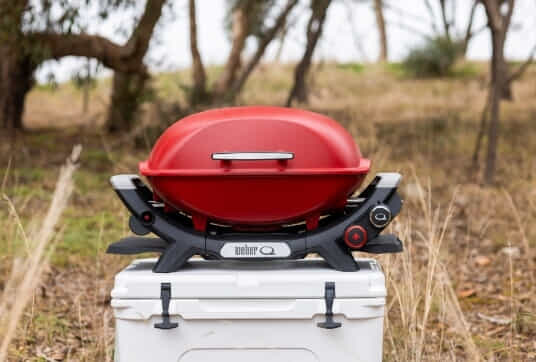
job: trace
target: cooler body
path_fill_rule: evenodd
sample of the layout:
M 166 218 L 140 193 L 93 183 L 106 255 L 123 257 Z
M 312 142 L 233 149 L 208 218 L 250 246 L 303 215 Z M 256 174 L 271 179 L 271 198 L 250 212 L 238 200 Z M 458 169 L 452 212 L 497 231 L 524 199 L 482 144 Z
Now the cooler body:
M 117 275 L 112 293 L 112 304 L 116 321 L 115 361 L 124 361 L 239 362 L 353 361 L 382 361 L 383 318 L 386 292 L 384 275 L 376 261 L 369 259 L 357 260 L 361 270 L 353 273 L 338 272 L 328 267 L 324 261 L 312 259 L 293 261 L 267 262 L 262 264 L 193 260 L 181 272 L 165 274 L 151 273 L 155 259 L 142 259 L 135 262 Z M 341 326 L 333 329 L 324 329 L 328 308 L 327 299 L 331 299 L 333 318 Z M 164 309 L 169 313 L 170 329 L 154 328 L 162 325 Z M 166 295 L 170 297 L 166 306 L 164 300 Z

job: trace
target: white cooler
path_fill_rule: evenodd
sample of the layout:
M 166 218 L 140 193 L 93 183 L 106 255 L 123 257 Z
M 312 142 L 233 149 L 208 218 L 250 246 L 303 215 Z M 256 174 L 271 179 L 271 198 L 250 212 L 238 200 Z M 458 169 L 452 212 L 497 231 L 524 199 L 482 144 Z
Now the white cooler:
M 386 291 L 384 275 L 376 261 L 369 259 L 359 259 L 360 270 L 356 272 L 339 272 L 329 268 L 323 261 L 314 259 L 255 263 L 194 260 L 178 272 L 165 274 L 150 271 L 157 259 L 141 259 L 134 262 L 116 276 L 111 302 L 116 320 L 115 360 L 123 362 L 152 361 L 167 362 L 269 362 L 311 362 L 382 361 L 383 320 Z M 329 323 L 332 304 L 333 322 Z M 168 308 L 169 318 L 165 313 Z

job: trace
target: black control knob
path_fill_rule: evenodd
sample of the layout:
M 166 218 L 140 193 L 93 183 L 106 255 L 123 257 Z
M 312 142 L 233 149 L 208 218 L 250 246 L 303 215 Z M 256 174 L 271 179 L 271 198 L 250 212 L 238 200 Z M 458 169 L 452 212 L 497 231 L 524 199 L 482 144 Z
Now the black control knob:
M 388 225 L 392 218 L 392 214 L 390 208 L 385 205 L 377 205 L 372 208 L 369 214 L 369 219 L 372 225 L 377 228 L 383 228 Z

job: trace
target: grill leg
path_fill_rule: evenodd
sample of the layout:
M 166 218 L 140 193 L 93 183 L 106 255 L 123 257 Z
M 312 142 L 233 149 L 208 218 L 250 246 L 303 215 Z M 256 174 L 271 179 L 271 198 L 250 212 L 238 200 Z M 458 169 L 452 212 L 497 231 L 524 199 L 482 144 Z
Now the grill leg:
M 321 243 L 314 247 L 313 251 L 317 253 L 324 258 L 327 263 L 334 269 L 339 271 L 350 272 L 359 270 L 359 266 L 354 259 L 352 254 L 350 250 L 344 245 L 342 245 L 338 242 L 333 242 L 332 240 L 328 240 L 328 241 Z
M 157 273 L 165 273 L 174 272 L 182 268 L 187 261 L 195 254 L 203 254 L 203 250 L 197 248 L 186 242 L 179 241 L 169 245 L 160 257 L 157 262 L 153 268 L 153 271 Z

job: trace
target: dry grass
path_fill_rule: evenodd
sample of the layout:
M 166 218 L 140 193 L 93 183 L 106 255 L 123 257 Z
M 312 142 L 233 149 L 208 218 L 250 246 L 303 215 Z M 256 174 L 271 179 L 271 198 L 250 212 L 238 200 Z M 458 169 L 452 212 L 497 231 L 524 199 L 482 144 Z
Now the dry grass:
M 536 123 L 532 122 L 536 114 L 536 66 L 514 88 L 515 102 L 505 104 L 502 123 L 497 188 L 483 188 L 467 170 L 484 97 L 485 74 L 483 65 L 477 65 L 477 73 L 465 78 L 420 81 L 403 78 L 376 67 L 356 72 L 330 64 L 316 65 L 310 108 L 327 114 L 340 121 L 355 137 L 364 155 L 373 160 L 373 171 L 399 171 L 405 176 L 401 189 L 405 203 L 403 211 L 392 227 L 405 243 L 405 253 L 381 257 L 389 288 L 385 325 L 384 357 L 385 361 L 427 361 L 452 360 L 527 361 L 536 359 L 536 291 L 534 286 L 536 225 L 532 221 L 536 216 Z M 43 268 L 41 282 L 33 288 L 8 351 L 8 361 L 111 361 L 113 357 L 113 318 L 108 299 L 114 274 L 132 259 L 103 254 L 107 244 L 127 233 L 127 213 L 108 185 L 109 175 L 136 171 L 136 162 L 146 156 L 153 138 L 144 134 L 137 148 L 125 140 L 110 139 L 93 131 L 91 124 L 96 117 L 76 115 L 80 95 L 71 89 L 62 87 L 56 94 L 42 89 L 32 93 L 27 110 L 27 123 L 35 128 L 55 126 L 58 119 L 77 127 L 22 135 L 12 161 L 0 159 L 0 172 L 5 169 L 1 189 L 11 200 L 0 212 L 0 288 L 5 294 L 13 290 L 8 281 L 12 270 L 21 268 L 21 259 L 40 227 L 36 215 L 50 204 L 56 185 L 55 172 L 74 143 L 84 143 L 84 149 L 71 200 L 59 222 L 62 228 L 41 260 L 50 255 L 50 266 Z M 289 87 L 290 68 L 286 66 L 264 66 L 256 72 L 239 101 L 243 104 L 283 104 Z M 159 75 L 156 83 L 159 94 L 166 100 L 185 101 L 180 84 L 187 83 L 186 73 Z M 102 115 L 106 104 L 95 99 L 104 99 L 109 85 L 103 81 L 94 95 L 91 110 Z M 149 125 L 159 121 L 149 104 L 144 121 Z M 0 152 L 7 154 L 7 141 L 0 144 Z
M 0 361 L 7 359 L 8 348 L 14 336 L 18 324 L 23 312 L 33 295 L 48 260 L 45 251 L 53 237 L 55 229 L 65 208 L 73 190 L 73 174 L 77 168 L 77 163 L 82 148 L 78 144 L 73 150 L 65 165 L 62 167 L 48 211 L 38 232 L 29 239 L 24 235 L 27 255 L 22 260 L 18 259 L 13 262 L 10 275 L 6 282 L 0 302 L 0 327 L 2 331 L 2 341 L 0 345 Z M 8 197 L 4 195 L 17 224 L 20 228 L 20 223 L 14 207 Z
M 383 265 L 392 298 L 386 309 L 385 331 L 388 342 L 385 353 L 387 360 L 402 361 L 436 361 L 458 360 L 457 343 L 462 346 L 468 359 L 472 361 L 481 361 L 480 352 L 475 344 L 460 306 L 442 255 L 442 246 L 453 214 L 454 200 L 450 202 L 444 216 L 440 207 L 434 209 L 432 205 L 432 194 L 430 185 L 424 190 L 418 179 L 415 180 L 420 208 L 418 217 L 421 218 L 424 229 L 420 231 L 414 230 L 409 217 L 404 217 L 393 226 L 405 243 L 406 252 L 399 257 L 383 257 Z M 416 253 L 422 253 L 421 258 L 416 258 Z M 432 320 L 439 326 L 430 326 Z M 453 332 L 448 336 L 450 326 Z

